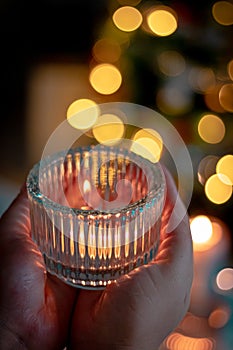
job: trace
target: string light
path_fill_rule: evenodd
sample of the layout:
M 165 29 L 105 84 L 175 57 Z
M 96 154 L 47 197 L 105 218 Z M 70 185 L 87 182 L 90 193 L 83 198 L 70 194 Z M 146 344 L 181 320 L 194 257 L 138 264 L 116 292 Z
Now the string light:
M 91 128 L 95 123 L 97 120 L 99 113 L 99 108 L 95 102 L 89 99 L 79 99 L 75 101 L 68 107 L 67 112 L 67 119 L 70 125 L 75 128 L 83 130 Z
M 225 175 L 221 174 L 214 174 L 206 181 L 205 188 L 205 193 L 208 199 L 212 202 L 216 204 L 222 204 L 228 201 L 230 198 L 232 194 L 232 186 L 230 181 Z
M 225 126 L 222 120 L 218 116 L 210 114 L 208 114 L 203 116 L 200 120 L 198 124 L 198 132 L 200 136 L 204 141 L 209 143 L 214 144 L 221 142 L 225 135 Z
M 152 146 L 151 152 L 154 152 L 153 158 L 157 159 L 158 162 L 160 158 L 163 148 L 163 142 L 162 138 L 158 132 L 156 130 L 148 128 L 143 128 L 145 129 L 141 129 L 136 132 L 133 137 L 132 140 L 137 142 L 140 138 L 139 144 L 140 143 L 143 147 L 143 143 L 147 143 L 147 147 L 150 145 Z M 143 140 L 148 138 L 153 140 L 153 143 Z M 145 148 L 146 146 L 146 145 L 144 145 Z M 155 142 L 156 144 L 156 145 L 154 144 Z
M 113 21 L 116 26 L 121 30 L 123 31 L 130 32 L 135 30 L 139 28 L 142 22 L 142 16 L 140 12 L 136 8 L 129 6 L 123 6 L 125 7 L 121 7 L 114 12 L 113 17 Z
M 105 63 L 97 65 L 97 66 L 91 71 L 89 79 L 92 86 L 96 91 L 102 94 L 107 95 L 115 93 L 120 87 L 122 82 L 122 77 L 120 72 L 117 67 L 111 64 Z
M 212 7 L 212 13 L 215 20 L 220 24 L 225 26 L 232 25 L 233 23 L 233 5 L 231 2 L 225 1 L 217 1 Z
M 225 110 L 229 112 L 233 112 L 233 84 L 224 84 L 221 88 L 219 92 L 219 101 L 221 105 L 224 109 Z
M 171 7 L 165 6 L 160 5 L 155 7 L 154 7 L 150 12 L 147 17 L 147 22 L 149 27 L 152 32 L 153 33 L 159 36 L 168 36 L 172 34 L 176 31 L 178 25 L 177 22 L 177 16 L 175 12 Z
M 120 141 L 124 134 L 124 130 L 125 130 L 124 124 L 120 118 L 116 115 L 112 114 L 104 114 L 100 116 L 99 117 L 97 123 L 94 125 L 93 130 L 93 134 L 95 138 L 99 143 L 109 145 L 113 145 L 119 142 L 121 142 Z

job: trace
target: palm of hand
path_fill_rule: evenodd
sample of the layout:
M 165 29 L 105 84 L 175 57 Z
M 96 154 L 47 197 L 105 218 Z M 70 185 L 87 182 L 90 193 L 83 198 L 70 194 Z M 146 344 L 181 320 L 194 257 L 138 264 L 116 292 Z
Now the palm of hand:
M 0 312 L 1 316 L 0 327 L 0 349 L 61 349 L 69 343 L 71 349 L 87 349 L 98 350 L 113 349 L 152 350 L 156 349 L 164 338 L 180 321 L 187 309 L 189 301 L 189 295 L 192 279 L 192 251 L 188 220 L 186 215 L 175 231 L 167 234 L 166 229 L 177 195 L 174 185 L 168 176 L 167 181 L 168 195 L 163 216 L 161 242 L 159 251 L 155 261 L 131 272 L 106 288 L 103 292 L 81 290 L 76 301 L 77 291 L 62 282 L 46 273 L 42 257 L 37 248 L 30 238 L 30 228 L 28 202 L 25 193 L 13 204 L 9 212 L 1 219 L 0 230 L 0 238 L 1 260 L 3 268 L 0 272 Z

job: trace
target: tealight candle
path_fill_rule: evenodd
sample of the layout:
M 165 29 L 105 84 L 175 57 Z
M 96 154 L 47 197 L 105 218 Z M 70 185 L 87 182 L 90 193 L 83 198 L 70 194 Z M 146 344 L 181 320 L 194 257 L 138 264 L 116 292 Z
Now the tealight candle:
M 60 278 L 65 282 L 74 286 L 88 288 L 102 288 L 120 276 L 139 266 L 147 263 L 154 258 L 158 248 L 161 214 L 164 202 L 164 192 L 165 184 L 163 174 L 158 163 L 153 163 L 123 148 L 103 146 L 103 145 L 73 149 L 66 153 L 61 152 L 45 159 L 33 167 L 28 176 L 27 183 L 28 194 L 30 201 L 32 232 L 32 238 L 38 245 L 43 255 L 47 270 Z

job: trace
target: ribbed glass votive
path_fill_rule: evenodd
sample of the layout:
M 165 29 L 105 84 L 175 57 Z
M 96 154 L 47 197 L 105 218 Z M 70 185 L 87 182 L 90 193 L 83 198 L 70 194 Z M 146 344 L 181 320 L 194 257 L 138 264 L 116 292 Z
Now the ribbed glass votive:
M 68 153 L 62 152 L 44 159 L 33 167 L 28 176 L 27 183 L 28 196 L 30 201 L 31 223 L 31 231 L 32 237 L 39 247 L 43 256 L 47 270 L 61 279 L 65 282 L 74 286 L 86 288 L 103 288 L 112 281 L 141 265 L 146 264 L 155 257 L 159 242 L 161 214 L 164 202 L 164 192 L 165 184 L 163 174 L 158 163 L 154 164 L 147 160 L 123 148 L 100 146 L 92 146 L 72 149 Z

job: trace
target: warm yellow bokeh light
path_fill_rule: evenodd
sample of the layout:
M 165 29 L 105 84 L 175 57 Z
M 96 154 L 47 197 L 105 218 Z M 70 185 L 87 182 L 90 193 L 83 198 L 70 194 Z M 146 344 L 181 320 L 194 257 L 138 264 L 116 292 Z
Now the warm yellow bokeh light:
M 93 101 L 89 99 L 80 99 L 75 101 L 68 107 L 67 112 L 67 119 L 70 125 L 75 128 L 78 129 L 83 130 L 91 128 L 95 123 L 97 120 L 100 111 L 98 105 Z
M 233 268 L 225 268 L 219 272 L 216 278 L 216 281 L 218 288 L 225 291 L 233 289 Z
M 233 155 L 231 155 L 229 154 L 222 157 L 218 162 L 216 166 L 216 173 L 219 174 L 223 174 L 227 177 L 227 181 L 231 180 L 230 181 L 233 186 Z
M 222 204 L 228 201 L 230 198 L 232 194 L 232 186 L 230 180 L 227 180 L 227 177 L 222 174 L 214 174 L 206 181 L 205 186 L 205 193 L 208 199 L 212 202 L 216 204 Z
M 228 308 L 224 307 L 220 307 L 212 311 L 208 318 L 208 322 L 210 327 L 217 329 L 223 328 L 226 325 L 230 318 L 230 311 Z
M 230 79 L 233 80 L 233 59 L 228 63 L 227 68 L 227 69 Z
M 211 221 L 207 216 L 203 215 L 198 215 L 192 219 L 190 224 L 192 239 L 194 243 L 199 244 L 207 242 L 211 237 L 212 235 L 213 230 Z
M 221 142 L 225 135 L 225 126 L 222 120 L 218 116 L 210 114 L 208 114 L 203 116 L 200 120 L 198 124 L 198 132 L 200 136 L 204 141 L 208 143 L 215 144 Z
M 116 92 L 120 87 L 122 82 L 122 77 L 120 72 L 117 67 L 111 64 L 105 63 L 97 65 L 92 71 L 91 71 L 89 79 L 92 86 L 98 93 L 106 95 L 112 94 Z
M 230 84 L 224 84 L 221 88 L 219 92 L 219 101 L 221 105 L 224 109 L 225 110 L 229 112 L 233 112 L 233 85 L 232 83 Z
M 119 29 L 123 31 L 130 32 L 136 30 L 141 25 L 142 21 L 142 16 L 140 12 L 136 8 L 129 6 L 123 6 L 125 7 L 121 7 L 114 12 L 113 17 L 113 21 L 114 23 Z
M 92 51 L 94 57 L 96 61 L 108 63 L 113 63 L 119 60 L 121 53 L 121 49 L 119 43 L 116 41 L 112 40 L 108 38 L 104 38 L 99 40 L 95 43 L 95 44 Z
M 157 142 L 157 149 L 158 153 L 154 156 L 159 160 L 160 159 L 163 148 L 163 142 L 162 138 L 158 132 L 156 130 L 148 128 L 143 128 L 145 129 L 141 129 L 136 132 L 133 137 L 132 140 L 135 141 L 141 138 L 151 138 L 156 144 Z M 155 152 L 155 148 L 154 146 L 154 150 Z
M 125 130 L 124 124 L 121 119 L 117 116 L 113 114 L 104 114 L 100 116 L 99 117 L 97 123 L 94 125 L 93 130 L 93 134 L 95 138 L 99 143 L 107 145 L 113 145 L 119 142 L 122 138 L 124 134 L 124 130 Z
M 172 50 L 168 50 L 161 53 L 158 57 L 158 64 L 160 69 L 163 74 L 170 76 L 177 76 L 182 73 L 185 69 L 186 64 L 185 61 L 184 57 L 177 51 Z
M 231 2 L 227 1 L 219 1 L 215 3 L 212 8 L 212 13 L 214 18 L 219 24 L 227 26 L 233 24 L 233 5 Z
M 151 31 L 155 34 L 159 36 L 168 36 L 172 34 L 176 31 L 177 27 L 177 21 L 176 16 L 174 12 L 170 7 L 164 6 L 159 6 L 155 8 L 154 8 L 152 12 L 148 15 L 147 20 L 148 25 Z
M 155 142 L 152 138 L 144 137 L 140 137 L 142 138 L 137 138 L 137 140 L 133 141 L 131 147 L 131 151 L 139 155 L 144 158 L 149 160 L 153 163 L 158 162 L 160 158 L 161 152 L 160 148 L 157 142 Z

